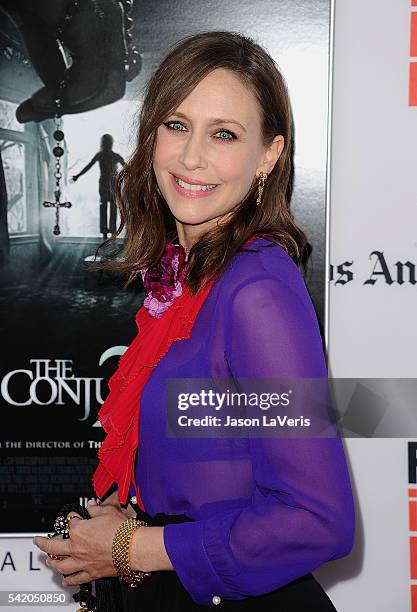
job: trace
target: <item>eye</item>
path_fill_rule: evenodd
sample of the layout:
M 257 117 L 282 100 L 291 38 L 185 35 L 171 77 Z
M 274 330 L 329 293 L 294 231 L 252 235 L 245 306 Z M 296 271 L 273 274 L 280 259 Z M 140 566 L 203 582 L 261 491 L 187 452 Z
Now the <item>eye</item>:
M 216 134 L 220 134 L 220 136 L 214 134 L 214 138 L 219 141 L 230 142 L 237 139 L 237 137 L 232 131 L 225 129 L 221 129 L 216 132 Z M 181 121 L 177 120 L 171 120 L 163 123 L 163 125 L 168 129 L 175 132 L 182 132 L 187 130 L 186 126 Z
M 221 134 L 223 136 L 215 136 L 217 139 L 225 141 L 232 141 L 236 139 L 236 135 L 232 132 L 228 130 L 224 129 L 217 131 L 217 134 Z
M 184 124 L 181 122 L 172 120 L 170 121 L 165 122 L 162 124 L 170 130 L 179 132 L 184 130 L 180 128 L 185 128 Z

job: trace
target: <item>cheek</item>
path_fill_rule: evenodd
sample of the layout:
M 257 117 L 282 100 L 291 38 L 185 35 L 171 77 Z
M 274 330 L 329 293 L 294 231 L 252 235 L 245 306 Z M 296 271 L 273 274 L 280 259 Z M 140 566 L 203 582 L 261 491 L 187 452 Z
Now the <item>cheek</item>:
M 163 169 L 170 161 L 175 154 L 175 148 L 176 150 L 175 142 L 163 131 L 158 131 L 157 136 L 155 148 L 154 161 L 153 165 L 156 172 L 160 169 Z
M 242 185 L 242 181 L 251 183 L 252 178 L 252 174 L 254 174 L 256 161 L 252 151 L 245 147 L 235 147 L 230 144 L 230 150 L 223 150 L 216 163 L 219 177 L 226 183 L 235 181 Z

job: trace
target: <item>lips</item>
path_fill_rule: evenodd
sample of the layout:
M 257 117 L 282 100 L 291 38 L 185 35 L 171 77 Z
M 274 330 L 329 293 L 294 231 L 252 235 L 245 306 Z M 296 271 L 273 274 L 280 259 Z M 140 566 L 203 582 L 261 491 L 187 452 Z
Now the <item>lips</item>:
M 180 179 L 184 182 L 190 185 L 199 185 L 203 186 L 211 184 L 211 183 L 200 181 L 193 179 L 191 179 L 181 174 L 176 173 L 176 174 L 170 173 L 175 177 Z
M 189 198 L 194 198 L 207 197 L 217 190 L 218 186 L 217 184 L 211 184 L 189 179 L 180 175 L 175 175 L 171 174 L 170 176 L 172 184 L 177 192 L 184 197 Z

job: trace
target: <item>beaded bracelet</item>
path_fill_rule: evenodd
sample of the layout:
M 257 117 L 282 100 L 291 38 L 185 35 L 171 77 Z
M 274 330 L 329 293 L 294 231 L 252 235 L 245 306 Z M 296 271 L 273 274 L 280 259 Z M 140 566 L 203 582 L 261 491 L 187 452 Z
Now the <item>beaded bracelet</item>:
M 145 572 L 133 570 L 130 566 L 129 555 L 129 548 L 132 536 L 136 529 L 143 526 L 147 526 L 147 523 L 133 518 L 129 518 L 120 525 L 115 534 L 112 544 L 112 560 L 117 573 L 121 581 L 129 585 L 134 588 L 141 584 L 152 576 L 151 572 Z

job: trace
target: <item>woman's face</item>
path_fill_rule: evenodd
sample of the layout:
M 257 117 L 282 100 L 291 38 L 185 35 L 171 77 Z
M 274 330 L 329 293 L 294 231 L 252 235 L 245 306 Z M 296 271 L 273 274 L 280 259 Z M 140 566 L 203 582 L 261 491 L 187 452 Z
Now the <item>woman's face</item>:
M 158 129 L 153 166 L 159 188 L 177 222 L 186 225 L 198 226 L 199 231 L 208 229 L 216 224 L 217 219 L 232 210 L 246 195 L 260 170 L 270 172 L 275 162 L 273 148 L 279 156 L 283 145 L 283 138 L 278 136 L 278 141 L 268 153 L 262 142 L 260 109 L 256 98 L 235 73 L 226 69 L 216 69 L 204 78 Z

